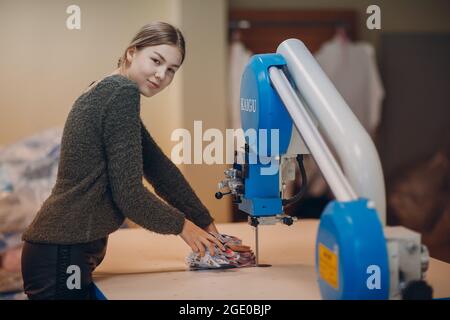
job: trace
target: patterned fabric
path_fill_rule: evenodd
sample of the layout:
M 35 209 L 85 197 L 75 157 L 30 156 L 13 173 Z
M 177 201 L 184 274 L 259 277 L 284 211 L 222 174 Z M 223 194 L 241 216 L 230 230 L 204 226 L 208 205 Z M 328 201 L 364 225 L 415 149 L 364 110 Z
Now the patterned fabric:
M 211 255 L 208 249 L 203 257 L 198 253 L 192 252 L 187 256 L 186 261 L 187 264 L 191 270 L 236 268 L 256 266 L 256 261 L 255 256 L 250 247 L 242 244 L 242 240 L 236 237 L 224 234 L 209 232 L 215 237 L 225 246 L 226 250 L 224 251 L 220 250 L 217 245 L 214 244 L 215 255 Z

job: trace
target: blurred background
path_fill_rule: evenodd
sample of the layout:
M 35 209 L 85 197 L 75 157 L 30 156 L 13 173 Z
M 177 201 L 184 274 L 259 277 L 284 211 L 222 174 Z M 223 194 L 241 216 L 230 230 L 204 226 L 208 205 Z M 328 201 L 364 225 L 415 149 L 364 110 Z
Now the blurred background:
M 187 56 L 172 85 L 155 97 L 141 99 L 141 115 L 149 130 L 168 156 L 176 143 L 170 140 L 171 132 L 178 127 L 193 130 L 193 120 L 203 120 L 203 130 L 210 128 L 226 129 L 239 127 L 238 102 L 240 75 L 252 54 L 275 52 L 279 43 L 288 38 L 298 38 L 306 44 L 376 143 L 383 166 L 387 191 L 388 224 L 405 226 L 420 232 L 433 257 L 450 262 L 450 2 L 446 0 L 398 0 L 394 1 L 332 0 L 88 0 L 69 1 L 61 0 L 0 0 L 0 37 L 1 41 L 0 79 L 0 178 L 2 195 L 0 199 L 0 252 L 3 267 L 0 271 L 10 275 L 20 269 L 20 235 L 50 192 L 56 174 L 61 130 L 73 103 L 92 81 L 102 78 L 114 70 L 118 59 L 138 29 L 148 22 L 158 20 L 169 22 L 180 28 L 186 38 Z M 179 165 L 196 192 L 218 222 L 242 221 L 247 217 L 235 208 L 227 197 L 219 201 L 213 197 L 226 165 L 204 165 Z M 332 197 L 312 159 L 306 157 L 310 190 L 305 199 L 287 209 L 288 213 L 302 217 L 318 218 L 323 208 Z M 70 30 L 66 27 L 67 9 L 72 4 L 81 8 L 81 29 Z M 366 25 L 369 15 L 366 11 L 370 5 L 377 5 L 381 11 L 381 29 L 369 30 Z M 18 279 L 0 275 L 0 288 L 12 288 Z M 302 184 L 298 180 L 292 192 Z

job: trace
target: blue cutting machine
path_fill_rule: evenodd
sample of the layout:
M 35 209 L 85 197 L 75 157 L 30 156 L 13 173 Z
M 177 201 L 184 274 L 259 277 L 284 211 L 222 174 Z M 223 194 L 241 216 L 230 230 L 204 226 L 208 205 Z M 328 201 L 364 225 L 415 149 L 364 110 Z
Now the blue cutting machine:
M 248 214 L 249 223 L 255 227 L 257 264 L 259 265 L 258 226 L 280 222 L 290 226 L 297 218 L 284 214 L 284 208 L 302 197 L 306 189 L 307 181 L 303 160 L 303 154 L 311 154 L 336 198 L 325 209 L 321 217 L 316 243 L 316 270 L 321 293 L 324 299 L 400 299 L 407 288 L 414 288 L 422 280 L 428 263 L 427 249 L 421 244 L 420 234 L 404 228 L 385 228 L 385 195 L 383 175 L 379 158 L 373 142 L 339 93 L 302 42 L 296 39 L 289 39 L 280 44 L 276 53 L 253 55 L 242 76 L 240 99 L 240 112 L 244 145 L 235 152 L 235 162 L 232 168 L 225 170 L 226 179 L 219 183 L 219 189 L 227 188 L 228 192 L 215 194 L 219 199 L 225 194 L 230 194 L 241 210 Z M 287 182 L 294 180 L 297 166 L 301 174 L 302 186 L 299 193 L 289 198 L 285 198 Z M 340 159 L 340 166 L 329 148 L 329 144 L 334 145 L 334 151 Z

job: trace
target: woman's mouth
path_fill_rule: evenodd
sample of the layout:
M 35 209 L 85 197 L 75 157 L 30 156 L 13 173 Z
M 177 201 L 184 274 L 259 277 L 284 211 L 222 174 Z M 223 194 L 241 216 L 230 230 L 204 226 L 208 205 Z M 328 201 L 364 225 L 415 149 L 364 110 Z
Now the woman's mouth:
M 160 86 L 149 80 L 147 80 L 147 83 L 149 87 L 154 89 L 158 89 Z

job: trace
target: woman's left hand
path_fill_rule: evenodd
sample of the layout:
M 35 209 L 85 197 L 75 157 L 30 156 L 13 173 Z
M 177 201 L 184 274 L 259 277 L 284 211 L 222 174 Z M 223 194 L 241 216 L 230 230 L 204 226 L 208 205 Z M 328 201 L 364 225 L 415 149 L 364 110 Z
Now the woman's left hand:
M 210 232 L 219 233 L 219 232 L 216 227 L 213 221 L 211 224 L 210 224 L 206 227 L 203 229 L 207 232 Z

